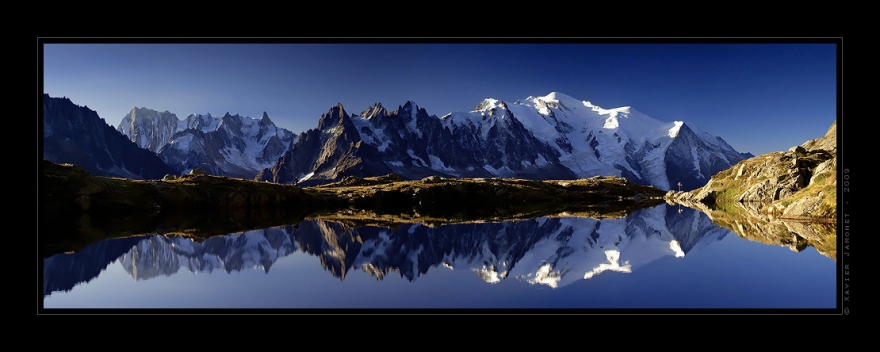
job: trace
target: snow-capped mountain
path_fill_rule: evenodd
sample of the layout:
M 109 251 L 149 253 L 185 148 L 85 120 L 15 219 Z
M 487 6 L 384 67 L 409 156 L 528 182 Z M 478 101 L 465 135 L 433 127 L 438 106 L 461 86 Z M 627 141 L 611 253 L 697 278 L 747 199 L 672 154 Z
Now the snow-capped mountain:
M 554 92 L 544 97 L 530 97 L 523 101 L 515 103 L 509 108 L 537 138 L 551 145 L 561 154 L 560 161 L 581 178 L 599 175 L 613 175 L 626 177 L 636 182 L 652 185 L 666 191 L 680 181 L 683 188 L 691 189 L 707 183 L 709 176 L 753 155 L 746 153 L 739 153 L 719 137 L 713 136 L 681 121 L 661 122 L 630 107 L 606 109 L 596 106 L 587 101 L 580 101 L 564 94 Z
M 711 175 L 752 155 L 737 152 L 723 140 L 680 121 L 662 122 L 628 107 L 606 109 L 555 92 L 541 97 L 531 97 L 511 103 L 486 98 L 470 112 L 453 112 L 438 118 L 411 101 L 390 112 L 379 103 L 356 115 L 348 115 L 340 104 L 321 117 L 318 127 L 301 135 L 298 142 L 271 168 L 262 173 L 263 179 L 281 183 L 319 184 L 337 180 L 344 176 L 376 176 L 392 171 L 405 178 L 416 179 L 430 175 L 450 177 L 512 177 L 534 179 L 568 179 L 607 175 L 621 176 L 665 190 L 680 181 L 683 189 L 691 189 L 704 185 Z
M 251 179 L 262 169 L 272 166 L 297 138 L 288 130 L 276 126 L 264 111 L 260 120 L 227 113 L 218 118 L 210 115 L 190 114 L 182 121 L 175 115 L 167 111 L 160 113 L 154 110 L 143 108 L 133 108 L 122 120 L 116 129 L 143 148 L 153 151 L 179 174 L 187 173 L 194 168 L 199 168 L 209 174 Z
M 186 128 L 185 123 L 179 119 L 176 115 L 168 111 L 160 112 L 151 109 L 135 107 L 122 120 L 117 127 L 117 130 L 127 136 L 140 147 L 156 153 L 168 142 L 175 133 Z
M 137 280 L 178 273 L 182 269 L 190 272 L 233 271 L 258 268 L 267 272 L 276 260 L 298 251 L 319 257 L 321 265 L 332 275 L 343 280 L 354 270 L 360 270 L 380 280 L 392 273 L 413 281 L 435 269 L 471 271 L 488 283 L 496 283 L 508 278 L 556 288 L 607 272 L 628 273 L 659 258 L 684 256 L 725 237 L 730 231 L 716 225 L 702 212 L 686 208 L 679 214 L 674 207 L 663 205 L 636 211 L 628 217 L 616 219 L 568 218 L 539 218 L 518 221 L 427 226 L 419 224 L 403 224 L 394 229 L 372 226 L 353 227 L 340 223 L 317 220 L 306 220 L 296 225 L 271 228 L 208 238 L 201 242 L 181 237 L 152 236 L 139 239 L 133 244 L 131 239 L 110 240 L 124 245 L 112 245 L 105 242 L 88 247 L 80 253 L 56 255 L 44 260 L 45 292 L 70 289 L 78 282 L 90 280 L 112 262 L 118 262 Z M 86 267 L 73 261 L 85 261 L 90 269 L 81 273 L 71 272 L 71 268 Z M 92 258 L 102 258 L 103 265 Z
M 42 100 L 43 106 L 43 153 L 40 158 L 59 163 L 69 163 L 78 165 L 88 172 L 97 176 L 120 177 L 135 179 L 158 179 L 174 171 L 152 152 L 139 148 L 124 135 L 115 130 L 88 107 L 75 105 L 69 98 L 54 98 L 45 93 Z

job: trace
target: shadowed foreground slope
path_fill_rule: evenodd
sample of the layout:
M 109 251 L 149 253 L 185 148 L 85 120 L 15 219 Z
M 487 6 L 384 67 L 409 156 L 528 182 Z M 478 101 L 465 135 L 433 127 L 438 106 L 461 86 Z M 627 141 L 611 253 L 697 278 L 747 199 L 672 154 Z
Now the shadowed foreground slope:
M 105 238 L 151 233 L 179 233 L 183 235 L 202 237 L 294 223 L 311 216 L 332 217 L 397 223 L 408 222 L 458 222 L 536 217 L 567 212 L 581 212 L 595 216 L 622 216 L 637 209 L 662 203 L 663 191 L 652 187 L 637 185 L 618 177 L 596 177 L 582 180 L 552 181 L 537 181 L 510 179 L 447 179 L 431 177 L 418 181 L 401 181 L 394 175 L 362 179 L 350 177 L 334 184 L 305 188 L 296 186 L 204 175 L 188 175 L 157 180 L 134 180 L 94 176 L 73 165 L 63 165 L 43 161 L 40 189 L 41 248 L 50 252 L 68 250 Z

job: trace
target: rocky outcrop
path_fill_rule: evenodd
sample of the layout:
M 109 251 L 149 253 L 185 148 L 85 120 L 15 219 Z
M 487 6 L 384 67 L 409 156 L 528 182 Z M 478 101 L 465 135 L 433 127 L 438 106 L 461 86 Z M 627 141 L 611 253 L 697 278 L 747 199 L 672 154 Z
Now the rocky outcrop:
M 836 191 L 837 153 L 836 125 L 835 121 L 823 137 L 810 140 L 799 146 L 795 146 L 786 151 L 766 154 L 741 161 L 732 167 L 713 176 L 705 186 L 689 192 L 668 192 L 665 198 L 669 201 L 694 206 L 698 203 L 713 205 L 718 202 L 736 202 L 761 213 L 794 219 L 825 218 L 836 219 Z
M 683 202 L 696 203 L 713 204 L 716 199 L 716 190 L 712 188 L 712 179 L 703 187 L 691 192 L 685 191 L 677 191 L 671 190 L 666 193 L 665 198 L 667 199 L 674 200 L 680 203 Z
M 834 158 L 831 154 L 823 150 L 808 151 L 799 145 L 786 152 L 768 154 L 760 163 L 744 164 L 739 167 L 735 180 L 744 176 L 748 188 L 736 197 L 737 202 L 763 202 L 768 203 L 787 198 L 809 185 L 818 166 Z
M 837 143 L 836 134 L 837 136 L 836 120 L 831 126 L 823 137 L 807 141 L 801 146 L 809 151 L 814 150 L 825 150 L 831 153 L 836 155 L 837 151 Z

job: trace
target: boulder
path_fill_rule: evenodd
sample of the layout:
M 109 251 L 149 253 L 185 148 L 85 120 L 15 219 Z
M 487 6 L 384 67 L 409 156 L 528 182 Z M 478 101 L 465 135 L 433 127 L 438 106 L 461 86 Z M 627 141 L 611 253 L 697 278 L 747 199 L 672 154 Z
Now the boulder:
M 836 159 L 829 159 L 819 164 L 814 170 L 811 178 L 809 183 L 813 183 L 816 178 L 821 174 L 829 172 L 833 172 L 834 168 L 836 165 Z
M 819 204 L 820 200 L 818 197 L 812 197 L 808 196 L 800 199 L 794 202 L 789 205 L 783 210 L 782 215 L 788 217 L 812 217 L 815 211 Z
M 378 176 L 376 179 L 377 181 L 389 183 L 402 181 L 401 177 L 396 173 L 392 173 L 381 176 Z
M 363 179 L 355 176 L 344 176 L 338 183 L 339 186 L 355 186 L 363 184 Z
M 426 183 L 434 183 L 441 182 L 445 179 L 443 177 L 432 175 L 433 176 L 428 176 L 422 179 L 421 182 Z

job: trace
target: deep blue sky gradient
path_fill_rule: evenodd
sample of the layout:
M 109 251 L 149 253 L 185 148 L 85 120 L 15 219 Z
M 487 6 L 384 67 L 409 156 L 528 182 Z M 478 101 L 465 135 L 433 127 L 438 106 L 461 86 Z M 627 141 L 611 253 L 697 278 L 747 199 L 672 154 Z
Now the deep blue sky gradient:
M 824 134 L 837 117 L 837 45 L 833 42 L 772 43 L 739 41 L 703 43 L 518 43 L 297 43 L 203 44 L 189 43 L 159 44 L 125 43 L 121 44 L 43 43 L 43 92 L 55 97 L 67 96 L 76 104 L 90 107 L 114 127 L 134 106 L 172 112 L 182 119 L 190 113 L 235 114 L 259 118 L 264 110 L 277 125 L 297 133 L 316 127 L 321 115 L 340 102 L 348 113 L 359 113 L 378 101 L 391 111 L 411 99 L 435 116 L 472 109 L 485 97 L 511 102 L 556 91 L 607 108 L 630 106 L 661 121 L 683 121 L 726 139 L 737 151 L 758 154 L 784 150 Z

